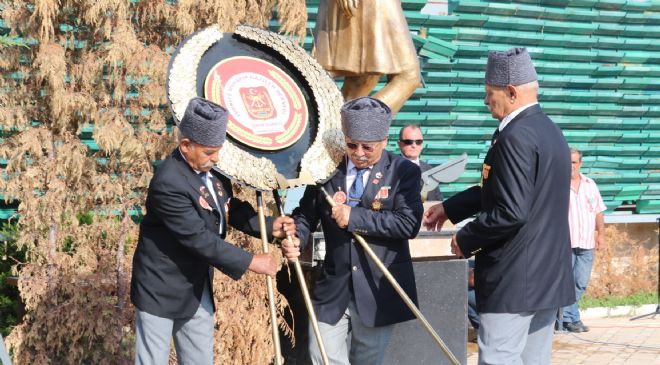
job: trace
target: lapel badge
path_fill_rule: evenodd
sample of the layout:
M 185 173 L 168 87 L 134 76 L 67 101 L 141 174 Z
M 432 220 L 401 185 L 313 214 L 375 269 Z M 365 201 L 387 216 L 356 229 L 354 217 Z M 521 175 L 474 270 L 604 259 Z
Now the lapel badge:
M 382 204 L 380 200 L 379 199 L 375 199 L 372 203 L 371 208 L 375 211 L 380 211 L 382 207 Z
M 484 180 L 487 179 L 488 179 L 489 175 L 489 170 L 490 172 L 491 166 L 489 165 L 484 163 L 483 165 L 482 174 Z
M 383 175 L 382 172 L 378 171 L 377 173 L 376 171 L 375 178 L 378 179 L 382 178 Z
M 220 197 L 223 197 L 223 191 L 222 184 L 218 181 L 216 181 L 215 187 L 217 192 Z
M 372 182 L 372 184 L 378 184 L 380 180 L 378 179 L 373 179 Z
M 212 211 L 212 209 L 208 202 L 201 196 L 199 198 L 199 203 L 202 208 L 207 210 Z
M 209 193 L 206 188 L 206 187 L 202 185 L 199 189 L 200 190 L 200 194 L 205 198 L 203 199 L 208 199 L 209 195 Z
M 389 190 L 392 188 L 389 186 L 384 186 L 380 188 L 377 194 L 375 199 L 387 199 L 389 196 Z
M 333 195 L 333 199 L 336 204 L 341 205 L 339 204 L 343 204 L 347 201 L 347 197 L 346 194 L 342 191 L 338 191 Z

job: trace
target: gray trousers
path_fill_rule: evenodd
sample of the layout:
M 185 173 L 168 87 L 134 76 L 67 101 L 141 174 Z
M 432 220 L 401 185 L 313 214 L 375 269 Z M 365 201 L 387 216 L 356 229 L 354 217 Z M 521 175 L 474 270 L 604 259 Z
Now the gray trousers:
M 200 306 L 192 318 L 184 319 L 169 319 L 156 316 L 136 309 L 136 352 L 135 365 L 165 365 L 169 364 L 170 342 L 173 337 L 179 365 L 213 365 L 214 339 L 214 321 L 213 306 L 208 288 L 204 289 Z
M 351 300 L 348 307 L 338 323 L 334 325 L 318 322 L 320 333 L 331 365 L 377 365 L 381 364 L 393 330 L 394 325 L 379 327 L 367 327 L 363 325 L 356 308 L 355 303 Z M 314 365 L 322 365 L 323 363 L 319 348 L 310 322 L 309 329 L 309 351 Z
M 532 312 L 512 313 L 480 313 L 480 324 L 478 336 L 479 354 L 478 364 L 483 365 L 549 365 L 551 361 L 553 326 L 557 309 L 549 309 Z

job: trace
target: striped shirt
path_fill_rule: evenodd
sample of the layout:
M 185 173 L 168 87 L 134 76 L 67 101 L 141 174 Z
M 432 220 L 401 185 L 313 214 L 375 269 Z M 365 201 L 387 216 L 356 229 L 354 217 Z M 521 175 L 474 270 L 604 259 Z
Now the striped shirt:
M 599 191 L 594 181 L 580 173 L 580 185 L 576 192 L 571 186 L 570 193 L 569 216 L 570 237 L 572 248 L 595 249 L 595 242 L 596 215 L 606 210 L 606 208 Z

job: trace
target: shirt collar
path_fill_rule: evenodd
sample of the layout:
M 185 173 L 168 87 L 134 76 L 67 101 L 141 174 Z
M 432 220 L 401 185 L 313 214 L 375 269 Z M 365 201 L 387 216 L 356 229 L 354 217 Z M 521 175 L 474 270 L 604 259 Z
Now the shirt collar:
M 190 166 L 190 165 L 187 160 L 185 156 L 180 149 L 180 147 L 177 147 L 179 151 L 179 152 L 183 158 L 186 163 Z M 193 171 L 197 174 L 199 175 L 202 172 L 197 170 L 196 171 L 193 167 Z M 207 178 L 208 176 L 208 171 L 206 174 Z
M 350 174 L 354 169 L 356 173 L 357 171 L 357 169 L 350 159 L 351 158 L 347 158 L 348 162 L 347 163 L 347 174 Z M 373 166 L 366 167 L 369 171 L 371 170 Z
M 500 123 L 498 128 L 500 132 L 517 116 L 523 111 L 528 108 L 534 105 L 538 104 L 538 102 L 535 102 L 528 104 L 521 107 L 515 110 L 506 116 L 504 118 L 501 123 Z
M 405 156 L 402 153 L 401 155 L 402 157 L 414 163 L 419 166 L 420 165 L 420 161 L 419 157 L 415 159 L 410 159 Z

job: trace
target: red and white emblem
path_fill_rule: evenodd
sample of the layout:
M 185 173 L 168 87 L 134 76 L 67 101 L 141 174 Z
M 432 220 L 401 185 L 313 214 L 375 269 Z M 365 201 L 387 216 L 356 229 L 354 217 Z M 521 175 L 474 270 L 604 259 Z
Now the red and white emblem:
M 212 67 L 205 80 L 204 93 L 206 98 L 225 107 L 229 113 L 227 133 L 238 141 L 249 146 L 263 150 L 278 150 L 291 146 L 299 140 L 306 130 L 308 115 L 307 104 L 300 88 L 289 75 L 270 62 L 252 57 L 237 56 L 224 59 Z
M 273 103 L 267 88 L 262 86 L 239 88 L 240 94 L 248 113 L 251 118 L 258 120 L 270 119 L 276 117 L 276 111 L 273 105 Z
M 342 191 L 338 191 L 333 195 L 333 199 L 336 204 L 341 205 L 339 204 L 343 204 L 347 201 L 347 197 L 346 194 Z
M 199 198 L 199 203 L 202 208 L 211 211 L 212 209 L 212 208 L 205 199 L 201 196 Z
M 389 192 L 390 188 L 389 186 L 385 186 L 380 188 L 375 198 L 376 199 L 387 199 L 389 196 Z

